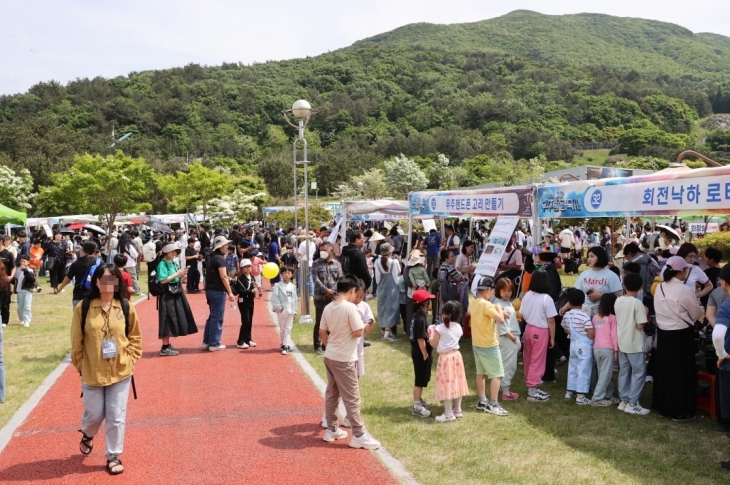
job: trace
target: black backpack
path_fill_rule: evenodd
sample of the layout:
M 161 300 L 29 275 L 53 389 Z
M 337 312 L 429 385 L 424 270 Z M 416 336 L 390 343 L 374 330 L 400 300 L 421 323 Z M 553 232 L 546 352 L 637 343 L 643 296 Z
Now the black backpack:
M 165 288 L 164 285 L 160 284 L 157 277 L 157 273 L 156 269 L 160 261 L 156 260 L 153 267 L 151 262 L 148 272 L 148 293 L 154 296 L 161 296 L 164 292 Z
M 88 298 L 84 298 L 81 302 L 82 307 L 81 324 L 81 332 L 83 337 L 85 330 L 86 318 L 89 312 L 91 300 Z M 129 320 L 130 302 L 126 299 L 122 299 L 121 302 L 122 309 L 125 319 L 125 336 L 129 336 L 130 325 Z M 133 390 L 134 399 L 137 399 L 137 394 L 133 374 L 131 377 L 131 383 Z M 82 391 L 81 397 L 83 397 L 83 393 Z

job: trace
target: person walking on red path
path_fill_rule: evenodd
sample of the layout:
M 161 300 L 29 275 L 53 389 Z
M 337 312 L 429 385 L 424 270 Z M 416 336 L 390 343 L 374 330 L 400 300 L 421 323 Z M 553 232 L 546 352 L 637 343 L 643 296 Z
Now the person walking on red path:
M 238 296 L 238 306 L 241 318 L 241 325 L 237 342 L 237 348 L 244 349 L 251 347 L 256 347 L 257 345 L 252 339 L 252 330 L 254 310 L 255 293 L 258 291 L 260 298 L 262 295 L 262 290 L 257 284 L 251 275 L 252 265 L 250 259 L 243 259 L 240 264 L 238 277 L 232 283 L 232 288 Z
M 231 241 L 224 236 L 217 236 L 213 242 L 213 249 L 210 256 L 205 277 L 205 284 L 206 298 L 210 313 L 205 326 L 202 350 L 213 352 L 227 348 L 220 341 L 222 333 L 226 299 L 226 294 L 230 302 L 235 302 L 236 298 L 232 292 L 228 279 L 226 259 L 224 255 Z
M 353 276 L 347 275 L 339 280 L 337 287 L 338 298 L 324 309 L 320 326 L 320 337 L 325 347 L 324 362 L 327 375 L 327 384 L 325 396 L 326 414 L 328 428 L 323 438 L 327 443 L 347 438 L 347 432 L 339 428 L 337 413 L 338 401 L 341 396 L 347 412 L 347 417 L 351 425 L 352 435 L 349 446 L 353 448 L 379 449 L 380 443 L 365 432 L 364 426 L 360 413 L 360 396 L 357 369 L 358 354 L 357 349 L 359 339 L 364 333 L 364 326 L 355 302 L 358 289 L 361 288 L 361 282 Z
M 77 305 L 73 314 L 71 337 L 72 348 L 71 355 L 73 364 L 81 375 L 82 383 L 84 412 L 82 418 L 80 452 L 87 456 L 93 451 L 93 439 L 99 431 L 102 422 L 106 419 L 105 436 L 106 446 L 107 470 L 112 476 L 124 472 L 119 456 L 123 451 L 127 405 L 130 384 L 136 362 L 142 355 L 141 333 L 139 321 L 134 307 L 121 294 L 123 282 L 119 271 L 112 263 L 97 267 L 92 278 L 92 288 L 88 298 L 88 313 L 83 315 L 84 304 Z

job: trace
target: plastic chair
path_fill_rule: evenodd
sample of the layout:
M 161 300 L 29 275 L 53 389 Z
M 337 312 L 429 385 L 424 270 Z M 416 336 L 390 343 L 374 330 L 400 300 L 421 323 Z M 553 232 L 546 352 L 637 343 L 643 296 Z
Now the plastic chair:
M 705 396 L 698 396 L 696 401 L 697 405 L 697 408 L 708 412 L 713 420 L 717 419 L 715 404 L 715 375 L 712 374 L 706 371 L 701 371 L 697 373 L 697 382 L 707 382 L 709 385 L 709 395 Z

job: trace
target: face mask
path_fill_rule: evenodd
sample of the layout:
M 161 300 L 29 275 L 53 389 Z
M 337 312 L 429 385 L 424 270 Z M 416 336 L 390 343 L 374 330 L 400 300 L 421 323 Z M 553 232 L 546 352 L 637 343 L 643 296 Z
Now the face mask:
M 320 251 L 320 255 L 321 259 L 328 259 L 329 257 L 329 253 L 325 251 Z

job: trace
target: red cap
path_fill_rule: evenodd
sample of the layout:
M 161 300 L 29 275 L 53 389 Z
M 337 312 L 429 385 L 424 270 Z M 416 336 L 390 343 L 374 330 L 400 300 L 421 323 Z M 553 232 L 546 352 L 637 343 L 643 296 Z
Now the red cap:
M 428 291 L 419 289 L 414 292 L 411 298 L 414 303 L 421 303 L 426 300 L 435 298 L 435 295 L 429 293 Z

